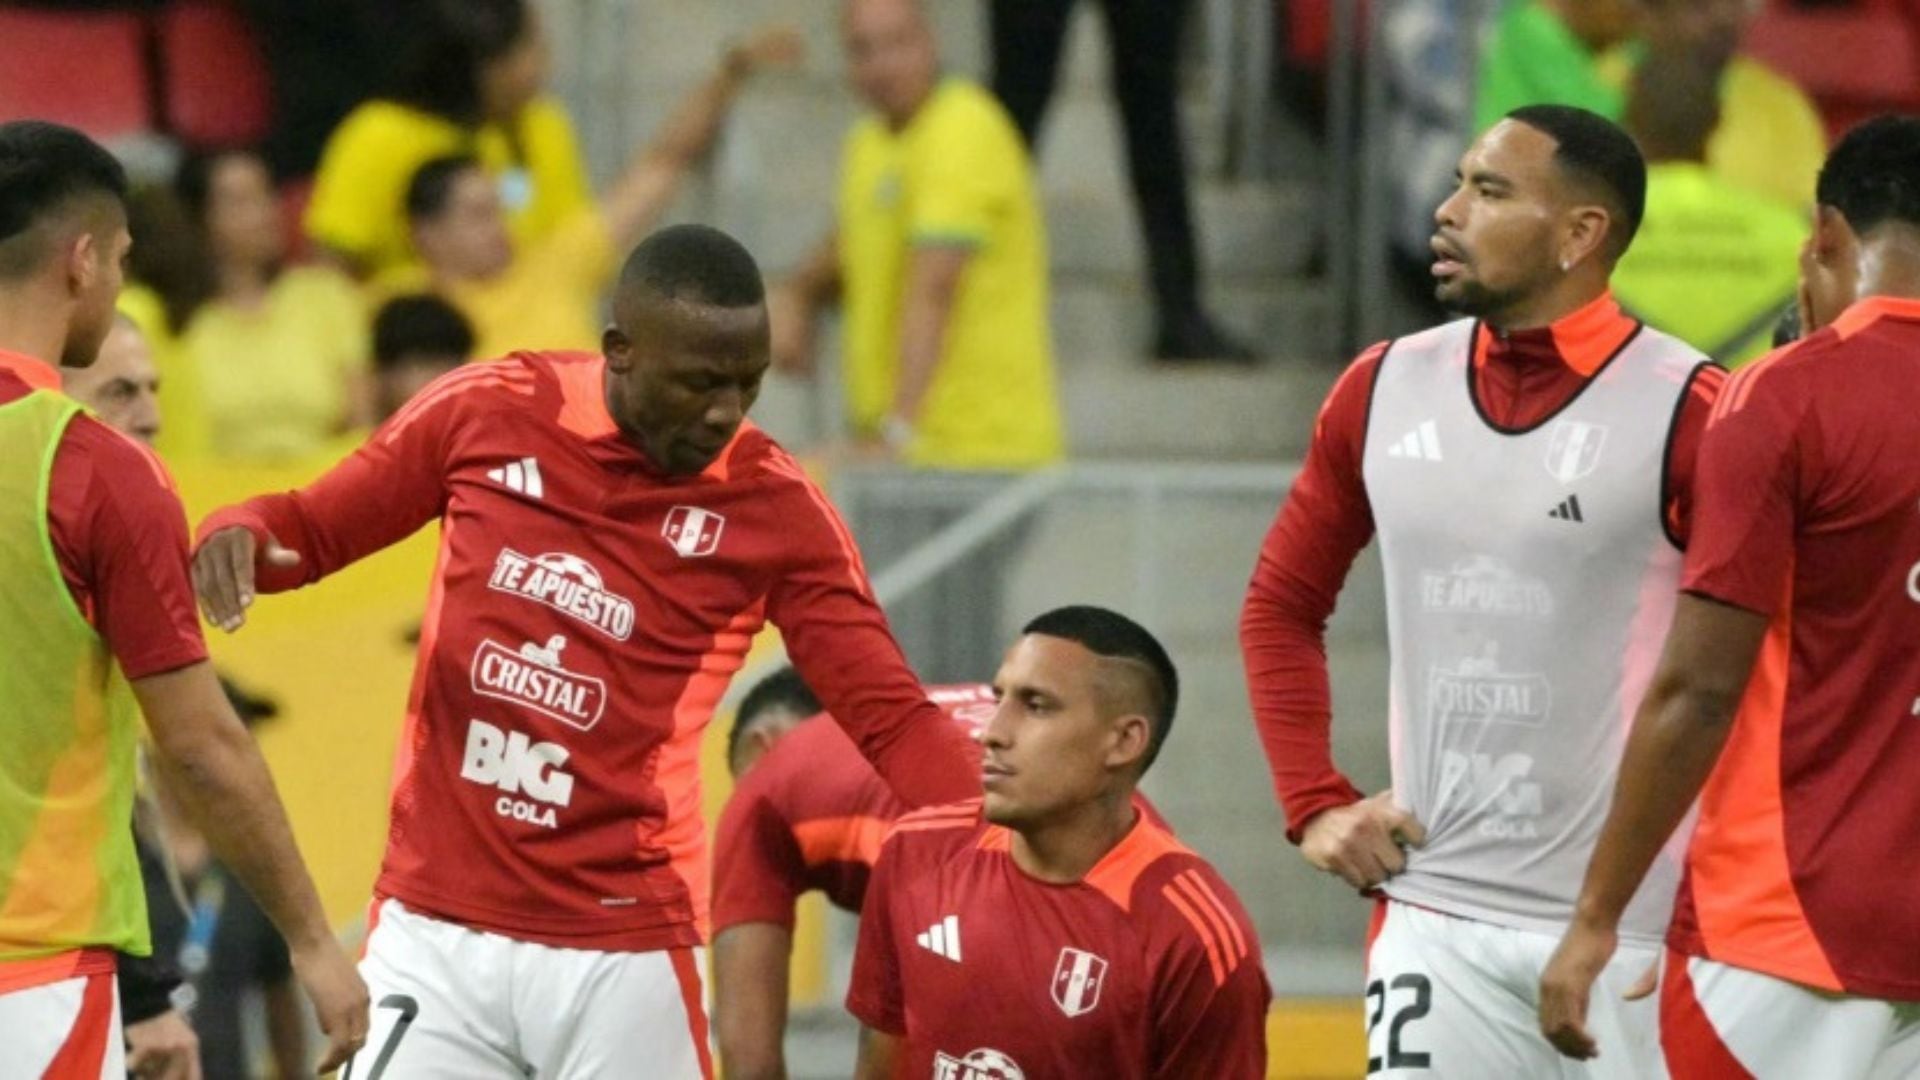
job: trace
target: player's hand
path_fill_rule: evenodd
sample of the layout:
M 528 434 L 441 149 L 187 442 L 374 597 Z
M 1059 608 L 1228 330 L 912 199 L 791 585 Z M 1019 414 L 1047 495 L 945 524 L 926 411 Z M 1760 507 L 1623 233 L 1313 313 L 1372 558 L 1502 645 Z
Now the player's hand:
M 198 1038 L 179 1010 L 170 1010 L 160 1015 L 125 1027 L 127 1048 L 126 1068 L 129 1074 L 141 1080 L 202 1080 Z
M 244 625 L 246 610 L 254 601 L 256 569 L 261 559 L 271 566 L 285 568 L 299 564 L 300 554 L 283 547 L 270 535 L 263 551 L 259 550 L 252 532 L 245 527 L 233 526 L 216 532 L 203 543 L 195 554 L 192 566 L 193 584 L 205 618 L 230 634 Z
M 370 1025 L 370 992 L 343 947 L 329 937 L 310 946 L 290 951 L 294 970 L 313 1005 L 321 1029 L 328 1041 L 327 1050 L 316 1071 L 323 1074 L 344 1065 L 366 1042 Z
M 1299 848 L 1314 867 L 1335 875 L 1361 891 L 1372 889 L 1406 868 L 1405 847 L 1418 847 L 1425 841 L 1425 828 L 1413 815 L 1393 803 L 1391 790 L 1350 805 L 1321 812 L 1306 828 Z
M 814 372 L 816 328 L 814 308 L 799 290 L 791 286 L 782 286 L 773 291 L 768 300 L 770 325 L 772 362 L 779 371 L 794 375 L 810 375 Z
M 728 70 L 749 76 L 771 68 L 798 66 L 806 57 L 805 39 L 797 29 L 790 25 L 780 24 L 760 27 L 745 39 L 731 46 L 726 53 L 725 62 Z
M 1540 987 L 1539 1021 L 1542 1032 L 1560 1053 L 1573 1059 L 1588 1060 L 1598 1056 L 1599 1048 L 1586 1029 L 1586 1020 L 1592 987 L 1611 959 L 1617 945 L 1617 931 L 1577 919 L 1569 928 L 1544 970 Z

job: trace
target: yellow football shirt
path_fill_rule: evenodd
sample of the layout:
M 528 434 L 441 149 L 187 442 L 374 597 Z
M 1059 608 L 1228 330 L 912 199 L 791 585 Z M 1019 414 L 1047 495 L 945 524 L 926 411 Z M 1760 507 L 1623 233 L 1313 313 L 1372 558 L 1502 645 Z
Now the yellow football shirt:
M 541 96 L 524 108 L 512 133 L 493 123 L 473 131 L 433 114 L 391 101 L 375 100 L 360 105 L 342 123 L 326 144 L 305 218 L 306 231 L 316 243 L 356 258 L 368 275 L 380 274 L 414 260 L 404 206 L 406 190 L 419 167 L 438 157 L 470 153 L 498 179 L 514 237 L 523 244 L 543 237 L 593 200 L 585 166 L 571 122 L 558 100 Z
M 1033 170 L 1024 144 L 1000 104 L 976 83 L 948 78 L 901 131 L 892 131 L 877 117 L 864 118 L 851 132 L 844 147 L 838 213 L 845 324 L 844 372 L 850 420 L 860 434 L 876 434 L 891 409 L 898 371 L 900 333 L 909 255 L 916 244 L 964 245 L 972 251 L 956 292 L 942 357 L 915 424 L 917 437 L 904 456 L 912 465 L 960 469 L 1015 469 L 1042 465 L 1062 457 L 1063 439 L 1050 338 L 1046 241 Z
M 191 367 L 213 453 L 226 458 L 281 460 L 311 455 L 339 433 L 349 412 L 349 384 L 368 368 L 369 330 L 363 299 L 352 283 L 337 273 L 317 267 L 287 269 L 274 283 L 262 305 L 249 311 L 216 301 L 197 312 L 178 341 L 178 361 Z
M 1756 358 L 1770 349 L 1772 333 L 1782 311 L 1795 300 L 1799 271 L 1797 255 L 1809 228 L 1808 219 L 1785 204 L 1732 183 L 1702 164 L 1661 162 L 1650 169 L 1646 215 L 1633 244 L 1615 271 L 1612 285 L 1620 303 L 1638 317 L 1732 367 Z

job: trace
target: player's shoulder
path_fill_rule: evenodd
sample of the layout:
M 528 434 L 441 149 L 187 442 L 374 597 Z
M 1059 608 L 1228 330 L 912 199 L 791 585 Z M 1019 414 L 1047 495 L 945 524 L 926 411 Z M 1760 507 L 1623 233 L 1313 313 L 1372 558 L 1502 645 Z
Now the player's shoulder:
M 1143 815 L 1126 839 L 1090 872 L 1085 882 L 1121 906 L 1161 950 L 1203 952 L 1218 961 L 1225 972 L 1259 951 L 1251 923 L 1237 894 L 1211 865 L 1150 816 Z
M 1846 380 L 1833 380 L 1823 377 L 1836 358 L 1847 350 L 1848 339 L 1831 326 L 1797 341 L 1786 344 L 1739 368 L 1728 377 L 1719 396 L 1714 415 L 1716 421 L 1746 410 L 1757 403 L 1785 404 L 1795 412 L 1808 403 L 1813 395 L 1834 384 L 1844 384 Z
M 982 798 L 907 811 L 896 819 L 883 841 L 883 851 L 896 859 L 939 860 L 956 853 L 986 847 L 993 848 L 994 833 L 1006 831 L 988 824 L 984 819 Z
M 136 503 L 179 510 L 180 503 L 174 481 L 162 461 L 152 449 L 114 428 L 90 413 L 82 412 L 73 417 L 62 436 L 56 466 L 68 475 L 62 478 L 70 482 L 83 473 L 89 484 L 98 479 L 117 503 Z

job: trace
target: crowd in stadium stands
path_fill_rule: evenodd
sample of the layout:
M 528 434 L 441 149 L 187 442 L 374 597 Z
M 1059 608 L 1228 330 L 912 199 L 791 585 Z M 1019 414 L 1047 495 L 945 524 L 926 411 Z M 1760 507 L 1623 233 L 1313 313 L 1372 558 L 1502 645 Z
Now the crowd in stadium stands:
M 66 390 L 111 426 L 171 457 L 255 464 L 337 460 L 439 377 L 525 348 L 599 353 L 623 258 L 656 224 L 709 151 L 753 78 L 803 60 L 798 31 L 761 27 L 733 43 L 601 190 L 594 190 L 572 118 L 550 86 L 551 50 L 532 0 L 352 1 L 319 18 L 317 5 L 240 0 L 10 4 L 0 15 L 1 114 L 59 115 L 61 100 L 34 98 L 7 42 L 76 41 L 58 21 L 124 15 L 133 22 L 84 23 L 103 56 L 123 57 L 136 95 L 180 80 L 144 66 L 197 24 L 254 55 L 275 105 L 270 124 L 236 113 L 193 121 L 184 90 L 145 117 L 178 135 L 182 153 L 132 194 L 129 284 L 92 368 L 69 375 Z M 1841 118 L 1920 102 L 1920 4 L 1912 0 L 1506 0 L 1409 0 L 1379 7 L 1393 191 L 1390 243 L 1421 292 L 1429 291 L 1435 211 L 1458 183 L 1453 166 L 1475 137 L 1525 106 L 1571 104 L 1624 127 L 1646 158 L 1645 210 L 1636 239 L 1587 306 L 1535 342 L 1521 333 L 1463 347 L 1515 364 L 1561 349 L 1613 355 L 1638 319 L 1731 369 L 1767 353 L 1781 313 L 1796 308 L 1822 164 Z M 767 293 L 773 365 L 790 376 L 812 376 L 824 317 L 837 309 L 849 455 L 929 470 L 1019 473 L 1062 461 L 1068 446 L 1055 369 L 1046 214 L 1035 172 L 1073 0 L 984 2 L 993 69 L 987 86 L 944 68 L 925 13 L 903 0 L 848 0 L 841 18 L 851 84 L 865 111 L 842 143 L 831 234 Z M 287 944 L 184 818 L 165 782 L 136 821 L 160 970 L 127 961 L 121 975 L 134 1063 L 200 1054 L 206 1076 L 244 1075 L 240 992 L 264 994 L 272 1056 L 289 1076 L 309 1051 Z M 1171 362 L 1256 359 L 1207 309 L 1177 101 L 1179 42 L 1190 4 L 1102 0 L 1156 320 L 1151 355 Z M 1199 931 L 1167 960 L 1196 990 L 1155 1005 L 1198 1032 L 1204 1022 L 1256 1028 L 1268 993 L 1259 967 L 1222 961 L 1252 930 L 1226 882 L 1155 826 L 1121 890 L 1155 907 L 1154 948 Z M 919 1054 L 899 1005 L 903 963 L 923 925 L 876 923 L 867 929 L 853 1005 L 884 1053 Z M 970 868 L 1010 839 L 979 814 L 936 814 L 911 821 L 891 858 Z M 1076 609 L 1033 632 L 1136 664 L 1166 660 L 1149 635 L 1112 614 Z M 1896 76 L 1850 83 L 1779 27 L 1873 37 L 1863 69 Z M 834 839 L 856 908 L 886 829 L 906 807 L 888 802 L 881 823 Z M 1337 775 L 1297 782 L 1292 817 L 1309 819 L 1362 794 Z M 769 1031 L 721 1010 L 720 1044 L 745 1061 L 768 1055 Z M 1171 702 L 1111 783 L 1128 797 L 1171 723 Z M 781 833 L 793 880 L 774 921 L 786 923 L 818 852 Z M 1003 584 L 1004 546 L 965 567 L 966 589 L 992 597 Z M 1226 1039 L 1167 1058 L 1237 1077 Z M 836 729 L 817 721 L 786 748 L 830 735 L 867 790 L 879 785 Z M 1328 534 L 1366 542 L 1374 522 L 1345 518 L 1293 543 L 1326 551 Z M 198 996 L 190 1030 L 167 990 L 184 978 Z M 1358 498 L 1358 455 L 1323 484 Z M 1319 436 L 1333 439 L 1367 413 L 1346 409 Z M 819 709 L 799 686 L 786 726 Z M 1325 4 L 1282 0 L 1295 24 Z M 938 514 L 901 534 L 919 539 L 952 517 Z M 1293 497 L 1316 499 L 1311 466 Z M 1314 556 L 1272 557 L 1295 572 Z M 966 656 L 969 679 L 993 674 Z

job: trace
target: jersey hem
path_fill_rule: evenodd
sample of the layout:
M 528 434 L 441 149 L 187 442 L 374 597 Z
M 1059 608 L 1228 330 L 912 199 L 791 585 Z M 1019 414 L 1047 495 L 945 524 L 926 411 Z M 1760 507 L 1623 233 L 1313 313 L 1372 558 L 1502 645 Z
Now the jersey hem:
M 1572 912 L 1570 906 L 1566 918 L 1558 920 L 1492 910 L 1465 903 L 1395 888 L 1390 881 L 1385 891 L 1389 900 L 1429 910 L 1443 915 L 1515 930 L 1545 934 L 1558 938 L 1565 934 L 1572 920 Z M 1621 928 L 1617 933 L 1620 944 L 1651 949 L 1661 948 L 1666 934 L 1664 924 L 1660 930 L 1650 933 Z
M 1833 982 L 1809 980 L 1804 974 L 1785 970 L 1766 956 L 1750 954 L 1737 950 L 1718 949 L 1709 951 L 1697 934 L 1676 928 L 1667 938 L 1666 946 L 1678 953 L 1774 978 L 1822 991 L 1850 996 L 1906 1003 L 1920 1003 L 1920 980 L 1908 981 L 1856 976 L 1835 968 Z
M 651 952 L 702 946 L 706 943 L 693 919 L 658 924 L 618 925 L 595 929 L 581 929 L 581 918 L 571 915 L 548 919 L 513 917 L 453 899 L 389 875 L 382 875 L 376 886 L 376 898 L 397 900 L 415 913 L 465 926 L 469 929 L 551 947 L 606 952 Z

